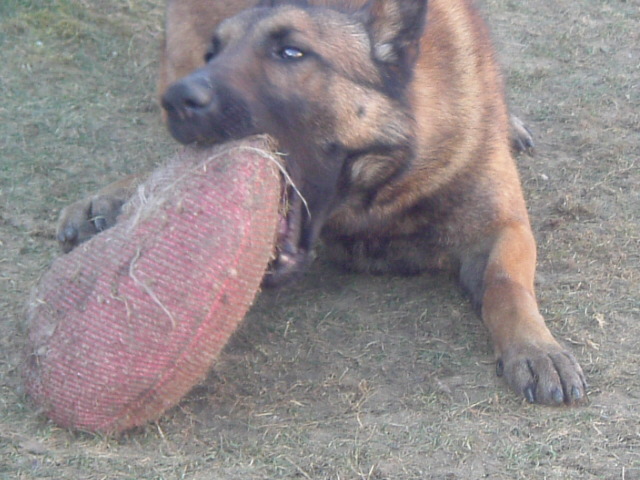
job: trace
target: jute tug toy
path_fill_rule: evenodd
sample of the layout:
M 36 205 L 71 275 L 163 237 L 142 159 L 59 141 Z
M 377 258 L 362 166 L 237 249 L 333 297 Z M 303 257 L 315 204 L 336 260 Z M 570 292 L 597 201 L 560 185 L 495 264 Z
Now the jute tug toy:
M 265 137 L 257 137 L 205 150 L 185 149 L 173 162 L 155 172 L 123 210 L 116 225 L 55 260 L 34 291 L 28 309 L 28 346 L 25 375 L 27 392 L 47 416 L 61 426 L 93 432 L 116 433 L 158 418 L 166 409 L 176 404 L 191 388 L 203 378 L 252 303 L 274 249 L 281 197 L 280 176 L 273 147 Z

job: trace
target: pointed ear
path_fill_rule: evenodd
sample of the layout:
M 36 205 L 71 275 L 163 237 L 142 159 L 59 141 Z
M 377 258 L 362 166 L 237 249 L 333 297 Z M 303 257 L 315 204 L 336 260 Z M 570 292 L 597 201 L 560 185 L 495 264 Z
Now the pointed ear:
M 419 55 L 420 41 L 425 28 L 427 8 L 427 0 L 370 0 L 363 9 L 364 22 L 369 32 L 372 44 L 372 54 L 374 59 L 390 69 L 390 75 L 397 76 L 396 80 L 405 84 L 410 80 L 413 68 Z

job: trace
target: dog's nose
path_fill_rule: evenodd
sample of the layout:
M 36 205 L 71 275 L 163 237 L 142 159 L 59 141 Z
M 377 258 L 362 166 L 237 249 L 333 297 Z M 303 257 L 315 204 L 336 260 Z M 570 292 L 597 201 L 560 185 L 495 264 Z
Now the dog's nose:
M 191 111 L 196 111 L 204 109 L 210 106 L 213 101 L 214 94 L 213 90 L 206 79 L 197 77 L 187 77 L 172 85 L 163 96 L 162 101 L 162 106 L 169 114 L 176 113 L 185 113 Z

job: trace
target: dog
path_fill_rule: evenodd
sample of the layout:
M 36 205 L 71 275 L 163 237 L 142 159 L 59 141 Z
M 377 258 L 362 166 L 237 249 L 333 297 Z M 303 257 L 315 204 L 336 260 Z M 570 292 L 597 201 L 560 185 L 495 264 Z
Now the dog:
M 519 121 L 508 116 L 501 77 L 487 27 L 470 0 L 298 0 L 247 1 L 168 0 L 166 34 L 159 85 L 165 118 L 172 135 L 181 143 L 209 144 L 264 133 L 275 138 L 286 157 L 286 167 L 298 193 L 290 192 L 290 204 L 278 242 L 278 252 L 264 280 L 267 285 L 283 285 L 304 270 L 320 237 L 329 255 L 348 269 L 365 272 L 413 274 L 432 269 L 453 269 L 489 331 L 497 359 L 496 370 L 518 394 L 531 403 L 575 405 L 587 401 L 586 379 L 575 357 L 553 337 L 539 311 L 534 292 L 536 248 L 511 147 L 512 140 L 530 146 L 529 136 Z M 125 182 L 63 210 L 57 235 L 67 249 L 113 223 L 128 190 Z

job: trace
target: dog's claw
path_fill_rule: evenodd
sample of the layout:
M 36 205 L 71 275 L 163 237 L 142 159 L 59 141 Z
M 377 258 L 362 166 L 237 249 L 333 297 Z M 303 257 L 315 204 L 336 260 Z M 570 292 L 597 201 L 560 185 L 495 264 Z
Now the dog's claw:
M 104 216 L 97 216 L 92 219 L 95 226 L 97 232 L 101 232 L 107 229 L 109 226 L 107 223 L 107 221 Z
M 551 395 L 553 400 L 556 404 L 560 404 L 564 402 L 564 396 L 563 391 L 559 388 L 554 388 Z
M 531 384 L 525 388 L 523 393 L 526 400 L 530 403 L 536 403 L 535 399 L 534 388 Z
M 582 400 L 583 396 L 583 393 L 579 387 L 574 386 L 571 392 L 571 396 L 574 402 L 578 402 Z
M 75 227 L 71 226 L 67 226 L 57 233 L 57 239 L 59 243 L 72 243 L 76 239 L 78 235 L 78 231 Z

